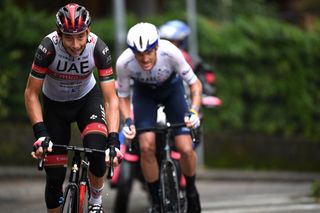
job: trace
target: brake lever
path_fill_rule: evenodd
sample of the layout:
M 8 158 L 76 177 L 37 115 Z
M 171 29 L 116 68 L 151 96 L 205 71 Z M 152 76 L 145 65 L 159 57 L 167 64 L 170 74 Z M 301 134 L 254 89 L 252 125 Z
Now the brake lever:
M 110 146 L 109 148 L 110 150 L 109 154 L 110 160 L 110 165 L 107 176 L 107 179 L 112 179 L 112 178 L 114 174 L 114 172 L 113 161 L 116 155 L 115 147 L 114 146 Z

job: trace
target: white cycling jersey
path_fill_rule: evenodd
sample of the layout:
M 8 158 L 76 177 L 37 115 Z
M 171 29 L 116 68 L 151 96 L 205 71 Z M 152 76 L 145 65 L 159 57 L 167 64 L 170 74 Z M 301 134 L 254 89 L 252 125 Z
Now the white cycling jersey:
M 130 48 L 126 49 L 119 57 L 117 60 L 116 67 L 118 83 L 118 93 L 119 97 L 128 97 L 130 94 L 130 78 L 131 78 L 138 82 L 157 86 L 160 85 L 168 79 L 174 72 L 180 75 L 183 80 L 189 85 L 193 84 L 197 79 L 197 77 L 190 66 L 186 61 L 183 55 L 179 49 L 174 45 L 170 42 L 166 40 L 159 39 L 159 45 L 157 51 L 157 60 L 155 65 L 150 71 L 146 71 L 142 69 L 135 58 L 134 54 Z
M 98 68 L 100 81 L 114 80 L 109 49 L 106 44 L 93 33 L 89 33 L 88 41 L 85 48 L 79 57 L 74 57 L 69 55 L 62 45 L 62 42 L 57 33 L 58 32 L 53 32 L 45 37 L 37 49 L 32 67 L 31 75 L 36 78 L 44 80 L 42 91 L 45 95 L 52 100 L 57 101 L 70 101 L 79 99 L 85 96 L 94 86 L 96 82 L 93 72 L 94 68 Z

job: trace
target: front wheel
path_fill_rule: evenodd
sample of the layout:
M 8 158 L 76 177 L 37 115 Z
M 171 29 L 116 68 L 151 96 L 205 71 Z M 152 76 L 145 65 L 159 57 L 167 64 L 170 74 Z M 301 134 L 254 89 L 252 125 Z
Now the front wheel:
M 169 161 L 170 162 L 166 162 L 161 165 L 160 178 L 162 201 L 162 206 L 163 212 L 181 213 L 180 212 L 180 203 L 179 186 L 178 177 L 177 173 L 176 168 L 174 165 L 174 163 Z
M 68 185 L 66 189 L 64 197 L 64 201 L 61 212 L 64 213 L 78 213 L 78 189 L 77 185 Z

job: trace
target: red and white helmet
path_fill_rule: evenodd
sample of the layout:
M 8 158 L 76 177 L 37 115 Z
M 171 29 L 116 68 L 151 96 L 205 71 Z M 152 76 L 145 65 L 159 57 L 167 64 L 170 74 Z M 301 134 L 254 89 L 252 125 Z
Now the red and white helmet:
M 91 16 L 90 18 L 89 12 L 86 8 L 80 5 L 74 3 L 70 3 L 60 8 L 56 15 L 56 24 L 58 28 L 62 33 L 67 34 L 77 34 L 87 30 L 90 25 L 91 21 Z

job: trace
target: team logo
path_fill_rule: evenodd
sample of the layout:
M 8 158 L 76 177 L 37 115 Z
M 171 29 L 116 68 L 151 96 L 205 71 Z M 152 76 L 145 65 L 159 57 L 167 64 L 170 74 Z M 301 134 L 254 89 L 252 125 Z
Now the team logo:
M 92 114 L 90 117 L 91 120 L 95 120 L 97 117 L 96 115 Z

